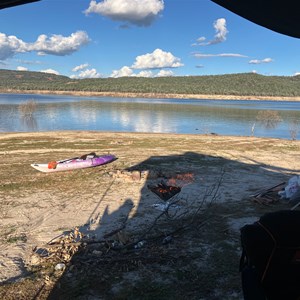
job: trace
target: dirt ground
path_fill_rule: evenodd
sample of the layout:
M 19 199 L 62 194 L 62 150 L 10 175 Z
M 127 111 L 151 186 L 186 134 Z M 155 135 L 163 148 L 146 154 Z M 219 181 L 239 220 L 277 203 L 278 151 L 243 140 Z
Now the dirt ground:
M 294 96 L 287 97 L 283 96 L 263 96 L 251 95 L 247 96 L 239 95 L 220 95 L 198 94 L 177 94 L 155 93 L 137 93 L 115 92 L 101 92 L 79 91 L 58 91 L 36 90 L 22 90 L 0 89 L 0 93 L 9 93 L 32 94 L 40 94 L 63 95 L 71 95 L 91 97 L 107 97 L 144 98 L 181 99 L 193 99 L 197 100 L 199 99 L 222 100 L 253 100 L 262 101 L 266 100 L 279 101 L 300 101 L 300 97 Z
M 64 132 L 12 133 L 0 133 L 0 230 L 0 299 L 216 299 L 243 299 L 239 277 L 238 262 L 241 252 L 239 240 L 239 229 L 245 224 L 251 223 L 264 213 L 281 209 L 290 209 L 292 205 L 276 196 L 258 201 L 253 195 L 287 181 L 294 175 L 300 173 L 300 141 L 207 135 L 146 134 L 93 132 Z M 100 154 L 113 153 L 118 159 L 106 165 L 87 169 L 53 173 L 42 173 L 32 168 L 30 164 L 48 162 L 93 152 Z M 157 187 L 160 183 L 180 187 L 180 192 L 166 202 L 151 191 L 150 187 Z M 63 263 L 59 271 L 57 263 Z

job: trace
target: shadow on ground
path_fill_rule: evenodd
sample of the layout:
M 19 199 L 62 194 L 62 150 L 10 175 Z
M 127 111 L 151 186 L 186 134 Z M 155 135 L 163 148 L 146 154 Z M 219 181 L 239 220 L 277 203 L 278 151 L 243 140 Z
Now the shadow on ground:
M 161 156 L 152 157 L 124 171 L 132 176 L 132 181 L 128 181 L 128 185 L 141 181 L 140 201 L 136 206 L 133 200 L 125 195 L 125 200 L 118 210 L 111 212 L 108 206 L 95 217 L 96 208 L 91 208 L 91 218 L 78 230 L 90 238 L 85 240 L 77 237 L 75 252 L 67 263 L 65 270 L 48 274 L 48 284 L 44 279 L 39 281 L 39 289 L 32 299 L 188 299 L 242 299 L 242 294 L 238 267 L 240 254 L 239 228 L 245 224 L 253 222 L 264 213 L 288 207 L 287 203 L 276 201 L 267 205 L 258 204 L 251 201 L 250 196 L 260 190 L 288 180 L 291 175 L 291 170 L 262 165 L 256 162 L 244 163 L 213 156 L 202 155 L 194 152 L 187 152 L 181 155 Z M 181 191 L 167 201 L 162 199 L 149 188 L 163 184 L 180 187 Z M 112 178 L 111 184 L 107 189 L 118 189 L 117 182 L 126 178 L 121 176 Z

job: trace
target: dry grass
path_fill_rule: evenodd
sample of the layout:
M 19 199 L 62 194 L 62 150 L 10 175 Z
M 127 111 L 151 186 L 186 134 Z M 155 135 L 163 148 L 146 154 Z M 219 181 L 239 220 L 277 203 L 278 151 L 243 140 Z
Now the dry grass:
M 2 223 L 0 228 L 3 233 L 0 243 L 1 249 L 12 249 L 20 244 L 25 247 L 34 236 L 35 231 L 28 233 L 29 223 L 38 224 L 28 219 L 22 226 L 21 214 L 11 217 L 16 210 L 29 215 L 32 210 L 44 215 L 50 210 L 49 219 L 64 209 L 73 220 L 74 226 L 85 210 L 92 211 L 104 189 L 115 203 L 121 198 L 134 200 L 135 191 L 140 191 L 144 202 L 149 196 L 143 182 L 138 182 L 122 177 L 111 178 L 118 172 L 129 170 L 153 170 L 165 175 L 189 172 L 194 173 L 196 185 L 187 186 L 186 192 L 193 186 L 196 192 L 178 194 L 178 202 L 185 207 L 185 213 L 171 217 L 163 214 L 156 219 L 148 216 L 155 213 L 143 203 L 135 202 L 139 210 L 128 217 L 121 215 L 126 232 L 135 243 L 142 237 L 147 241 L 141 248 L 131 247 L 114 247 L 117 237 L 111 234 L 104 242 L 81 244 L 75 255 L 65 262 L 67 267 L 64 272 L 53 271 L 58 259 L 41 259 L 38 264 L 24 267 L 23 280 L 3 284 L 0 288 L 0 299 L 200 299 L 242 299 L 242 294 L 238 266 L 240 253 L 239 228 L 243 223 L 270 211 L 287 208 L 287 204 L 279 202 L 269 205 L 261 205 L 252 202 L 250 196 L 259 189 L 269 187 L 288 178 L 292 174 L 300 171 L 299 154 L 300 142 L 293 141 L 245 137 L 199 136 L 179 135 L 63 132 L 55 133 L 0 134 L 0 171 L 0 208 Z M 118 160 L 103 167 L 55 174 L 42 174 L 29 167 L 30 162 L 44 162 L 78 155 L 92 151 L 117 154 Z M 53 225 L 52 237 L 74 228 L 64 223 Z M 150 219 L 144 226 L 134 226 L 137 216 Z M 223 169 L 224 173 L 221 185 L 217 185 Z M 163 241 L 167 236 L 172 236 L 168 243 Z M 113 183 L 116 190 L 108 190 Z M 214 183 L 216 188 L 209 192 Z M 118 225 L 108 231 L 113 232 Z

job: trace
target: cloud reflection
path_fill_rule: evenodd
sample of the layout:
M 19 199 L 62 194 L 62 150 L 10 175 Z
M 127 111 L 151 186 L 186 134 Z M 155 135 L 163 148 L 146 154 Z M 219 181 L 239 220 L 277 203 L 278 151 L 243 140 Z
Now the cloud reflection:
M 112 114 L 112 121 L 122 127 L 128 130 L 136 132 L 153 132 L 157 133 L 168 132 L 176 132 L 176 126 L 172 125 L 169 120 L 163 112 L 155 111 L 149 111 L 141 110 L 137 111 L 127 110 L 120 111 L 114 111 Z

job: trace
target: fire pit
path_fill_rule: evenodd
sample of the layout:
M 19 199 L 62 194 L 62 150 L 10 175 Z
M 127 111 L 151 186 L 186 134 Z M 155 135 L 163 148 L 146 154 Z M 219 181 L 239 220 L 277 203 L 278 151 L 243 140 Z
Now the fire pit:
M 155 194 L 161 199 L 164 201 L 168 201 L 169 200 L 176 195 L 181 191 L 181 187 L 170 185 L 168 185 L 162 181 L 162 182 L 154 186 L 149 185 L 147 186 L 149 190 L 150 190 Z

